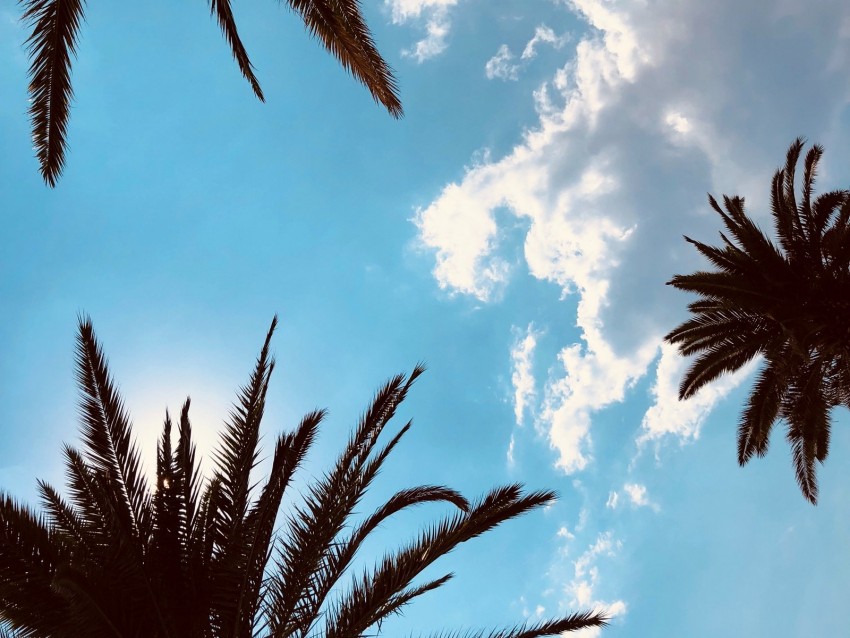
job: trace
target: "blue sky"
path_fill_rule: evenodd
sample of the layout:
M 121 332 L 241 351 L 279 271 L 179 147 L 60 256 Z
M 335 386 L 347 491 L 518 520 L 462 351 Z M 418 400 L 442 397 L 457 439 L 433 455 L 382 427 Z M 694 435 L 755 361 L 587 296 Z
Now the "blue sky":
M 191 394 L 193 423 L 207 454 L 275 312 L 281 317 L 265 432 L 270 436 L 318 405 L 332 412 L 305 474 L 327 467 L 379 383 L 425 359 L 429 367 L 400 414 L 415 424 L 373 492 L 374 504 L 396 487 L 444 482 L 474 497 L 495 484 L 515 481 L 559 490 L 559 502 L 463 547 L 435 567 L 458 576 L 386 626 L 388 634 L 494 626 L 601 605 L 616 615 L 602 637 L 837 636 L 846 633 L 850 584 L 850 432 L 846 412 L 837 412 L 831 456 L 819 471 L 820 504 L 807 504 L 795 486 L 788 447 L 778 429 L 768 455 L 741 469 L 735 463 L 735 425 L 750 379 L 745 373 L 719 382 L 685 404 L 674 397 L 683 364 L 660 337 L 685 316 L 686 296 L 663 285 L 670 276 L 701 265 L 681 236 L 716 239 L 718 224 L 704 193 L 744 195 L 753 216 L 766 222 L 769 178 L 798 134 L 826 145 L 818 189 L 846 186 L 850 170 L 850 9 L 845 2 L 626 0 L 381 0 L 365 7 L 379 47 L 397 72 L 407 117 L 395 122 L 307 35 L 297 17 L 273 3 L 239 3 L 233 8 L 268 101 L 256 102 L 203 3 L 89 4 L 74 70 L 75 94 L 66 171 L 53 191 L 42 185 L 32 153 L 27 117 L 25 31 L 16 2 L 0 0 L 0 215 L 0 298 L 0 487 L 34 503 L 36 476 L 61 485 L 60 443 L 76 440 L 73 346 L 77 313 L 90 314 L 135 422 L 150 467 L 162 416 Z M 371 549 L 397 544 L 442 511 L 436 506 L 400 519 L 384 530 Z

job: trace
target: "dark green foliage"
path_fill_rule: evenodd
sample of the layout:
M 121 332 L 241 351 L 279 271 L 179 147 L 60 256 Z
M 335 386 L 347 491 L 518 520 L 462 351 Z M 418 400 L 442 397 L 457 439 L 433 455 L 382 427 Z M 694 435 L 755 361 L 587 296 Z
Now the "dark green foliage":
M 399 490 L 374 512 L 358 520 L 354 513 L 386 458 L 410 427 L 410 422 L 381 447 L 380 436 L 423 368 L 395 377 L 380 389 L 331 470 L 310 485 L 275 527 L 283 496 L 314 440 L 325 413 L 317 410 L 306 415 L 294 430 L 277 437 L 269 475 L 261 487 L 250 479 L 258 459 L 259 432 L 273 361 L 270 352 L 273 322 L 247 385 L 240 392 L 215 453 L 216 469 L 206 482 L 198 474 L 187 399 L 177 423 L 176 446 L 173 439 L 174 424 L 167 413 L 158 445 L 156 483 L 152 493 L 142 473 L 129 422 L 88 319 L 79 324 L 77 368 L 81 392 L 82 452 L 65 445 L 69 501 L 40 481 L 43 516 L 0 494 L 0 635 L 16 638 L 176 638 L 325 637 L 350 638 L 380 635 L 382 621 L 421 595 L 446 583 L 452 574 L 426 582 L 416 581 L 423 570 L 456 546 L 555 499 L 551 491 L 524 493 L 518 484 L 494 489 L 472 504 L 451 488 L 427 485 Z M 349 576 L 348 568 L 364 541 L 380 524 L 402 510 L 426 502 L 445 502 L 457 512 L 422 532 L 412 543 L 385 556 L 372 570 Z M 504 638 L 530 638 L 606 624 L 601 613 L 584 612 L 561 619 L 489 633 Z
M 824 150 L 815 144 L 805 156 L 801 200 L 798 204 L 795 193 L 795 170 L 804 143 L 800 138 L 790 146 L 785 167 L 775 174 L 772 184 L 771 209 L 779 245 L 774 244 L 744 212 L 744 198 L 723 196 L 725 212 L 710 195 L 710 206 L 719 214 L 731 239 L 721 232 L 722 246 L 710 246 L 685 237 L 717 269 L 674 277 L 668 284 L 700 296 L 689 308 L 693 316 L 666 336 L 685 356 L 698 355 L 680 385 L 680 398 L 686 399 L 723 374 L 736 371 L 759 354 L 765 359 L 738 426 L 738 461 L 742 465 L 755 455 L 762 456 L 767 452 L 770 431 L 777 418 L 786 421 L 797 480 L 804 496 L 813 503 L 817 502 L 816 462 L 824 462 L 828 451 L 831 408 L 850 404 L 850 230 L 850 191 L 831 191 L 812 200 L 817 165 Z
M 31 60 L 29 92 L 34 144 L 43 179 L 51 187 L 55 186 L 65 164 L 66 134 L 73 92 L 71 84 L 71 57 L 75 52 L 84 5 L 83 0 L 21 0 L 24 7 L 23 19 L 32 25 L 32 33 L 27 41 Z M 301 18 L 310 34 L 318 39 L 343 67 L 367 87 L 374 99 L 385 107 L 393 117 L 398 118 L 403 114 L 396 81 L 390 68 L 378 51 L 362 15 L 359 0 L 288 0 L 288 4 Z M 238 65 L 258 99 L 266 101 L 246 50 L 239 35 L 229 0 L 208 0 L 211 13 L 216 19 Z

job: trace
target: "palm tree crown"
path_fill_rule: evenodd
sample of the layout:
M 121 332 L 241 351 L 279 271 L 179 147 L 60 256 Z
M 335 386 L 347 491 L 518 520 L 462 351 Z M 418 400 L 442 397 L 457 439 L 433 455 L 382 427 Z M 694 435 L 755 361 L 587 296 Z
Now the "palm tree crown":
M 274 529 L 282 498 L 314 440 L 324 411 L 309 412 L 293 431 L 277 437 L 269 477 L 258 491 L 249 478 L 257 463 L 259 430 L 273 363 L 269 350 L 274 321 L 250 377 L 231 413 L 215 455 L 217 470 L 204 482 L 197 467 L 187 400 L 176 423 L 176 446 L 171 435 L 175 425 L 167 414 L 157 453 L 156 487 L 150 492 L 131 435 L 130 423 L 88 320 L 81 320 L 77 345 L 78 382 L 81 388 L 82 452 L 65 445 L 69 502 L 44 481 L 39 483 L 44 516 L 0 493 L 0 636 L 58 638 L 73 636 L 143 638 L 301 637 L 348 638 L 379 635 L 382 621 L 421 595 L 446 583 L 452 574 L 421 583 L 415 579 L 425 568 L 460 544 L 551 501 L 556 495 L 551 491 L 524 492 L 520 485 L 499 486 L 472 503 L 449 487 L 426 485 L 400 490 L 370 515 L 356 522 L 353 513 L 387 457 L 410 427 L 409 422 L 381 446 L 379 437 L 423 368 L 390 379 L 376 394 L 333 467 L 309 486 L 283 519 L 280 535 Z M 346 574 L 364 540 L 383 522 L 401 510 L 427 502 L 446 502 L 456 511 L 357 576 Z M 606 624 L 602 613 L 582 612 L 563 618 L 488 633 L 501 638 L 532 638 Z
M 777 419 L 785 420 L 798 484 L 804 496 L 813 503 L 817 503 L 816 462 L 822 463 L 828 454 L 831 408 L 850 403 L 850 192 L 841 189 L 813 197 L 813 185 L 823 148 L 815 144 L 805 156 L 801 201 L 795 196 L 795 169 L 805 142 L 798 138 L 790 147 L 784 169 L 778 170 L 772 180 L 771 209 L 778 246 L 769 239 L 745 213 L 742 197 L 723 197 L 725 210 L 709 195 L 710 206 L 720 215 L 730 237 L 721 233 L 722 246 L 711 246 L 685 237 L 717 269 L 675 276 L 668 284 L 700 296 L 688 307 L 693 316 L 665 336 L 668 342 L 678 344 L 681 355 L 698 355 L 680 385 L 680 398 L 684 400 L 721 375 L 738 369 L 759 354 L 765 359 L 742 414 L 738 429 L 738 461 L 743 466 L 753 455 L 762 456 L 767 452 L 770 430 Z
M 29 73 L 30 112 L 34 143 L 42 177 L 49 186 L 55 186 L 65 164 L 66 135 L 72 95 L 71 78 L 71 57 L 75 52 L 80 25 L 83 19 L 83 0 L 22 0 L 24 7 L 23 19 L 31 23 L 32 32 L 27 41 L 31 62 Z M 394 118 L 403 114 L 396 81 L 390 68 L 378 51 L 362 15 L 359 0 L 287 0 L 289 6 L 300 16 L 309 32 L 315 37 L 338 59 L 342 66 L 367 87 L 375 100 L 383 105 Z M 209 0 L 210 9 L 217 21 L 239 67 L 258 99 L 265 99 L 251 62 L 239 35 L 229 0 Z

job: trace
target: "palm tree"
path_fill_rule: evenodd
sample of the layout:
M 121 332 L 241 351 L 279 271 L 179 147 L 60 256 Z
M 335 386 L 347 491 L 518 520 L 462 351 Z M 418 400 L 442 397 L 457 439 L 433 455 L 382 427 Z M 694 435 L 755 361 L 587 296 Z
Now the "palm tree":
M 44 515 L 0 494 L 0 636 L 29 637 L 247 638 L 251 636 L 349 638 L 380 634 L 382 621 L 421 595 L 448 582 L 453 574 L 420 583 L 415 580 L 425 568 L 460 544 L 554 500 L 553 491 L 524 492 L 520 485 L 499 486 L 472 503 L 448 487 L 427 485 L 399 490 L 372 514 L 356 522 L 352 514 L 385 461 L 410 426 L 408 422 L 381 447 L 378 438 L 423 369 L 418 365 L 409 376 L 397 375 L 378 391 L 333 467 L 308 487 L 280 523 L 283 534 L 276 534 L 275 523 L 282 498 L 314 440 L 325 411 L 309 412 L 293 431 L 277 437 L 269 478 L 257 492 L 250 476 L 257 463 L 259 430 L 273 363 L 269 350 L 273 321 L 247 386 L 242 388 L 215 454 L 217 468 L 207 482 L 198 474 L 187 400 L 178 419 L 176 446 L 172 440 L 173 423 L 167 413 L 158 447 L 156 485 L 151 494 L 141 469 L 128 418 L 88 319 L 80 321 L 77 345 L 77 377 L 81 388 L 82 452 L 65 445 L 69 501 L 44 481 L 39 483 Z M 364 540 L 383 522 L 401 510 L 427 502 L 445 502 L 457 510 L 369 569 L 350 577 L 346 574 Z M 559 619 L 510 628 L 489 634 L 503 638 L 532 638 L 606 624 L 601 612 L 581 612 Z
M 850 403 L 850 191 L 835 190 L 812 199 L 817 166 L 824 149 L 815 144 L 805 156 L 801 202 L 795 197 L 795 169 L 805 142 L 797 138 L 788 151 L 785 167 L 774 174 L 771 195 L 771 210 L 779 246 L 770 241 L 744 211 L 744 198 L 724 196 L 725 213 L 710 195 L 709 203 L 720 216 L 732 239 L 721 233 L 722 247 L 710 246 L 685 237 L 717 270 L 675 276 L 668 284 L 700 296 L 688 307 L 693 316 L 664 337 L 669 343 L 678 344 L 681 355 L 699 355 L 680 384 L 679 397 L 684 400 L 721 375 L 738 369 L 758 355 L 765 359 L 738 424 L 738 461 L 742 466 L 752 457 L 766 454 L 772 425 L 779 419 L 786 421 L 797 481 L 804 496 L 813 503 L 817 502 L 816 462 L 823 463 L 828 453 L 831 408 Z
M 65 162 L 66 136 L 72 92 L 71 81 L 71 57 L 74 53 L 83 16 L 83 0 L 23 0 L 24 10 L 23 19 L 32 23 L 32 32 L 27 41 L 31 59 L 29 93 L 34 144 L 43 179 L 51 187 L 55 186 Z M 390 68 L 377 50 L 369 30 L 362 16 L 359 0 L 287 0 L 290 7 L 300 16 L 310 34 L 319 39 L 326 49 L 338 59 L 342 66 L 367 87 L 375 100 L 383 105 L 393 117 L 399 118 L 403 113 L 396 81 Z M 258 99 L 264 102 L 264 96 L 238 32 L 229 0 L 209 0 L 209 4 L 243 76 L 247 79 Z

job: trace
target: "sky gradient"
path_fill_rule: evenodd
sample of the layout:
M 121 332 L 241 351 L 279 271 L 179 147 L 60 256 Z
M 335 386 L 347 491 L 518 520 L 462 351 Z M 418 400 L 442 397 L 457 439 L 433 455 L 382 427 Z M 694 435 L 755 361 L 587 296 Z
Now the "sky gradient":
M 233 8 L 267 101 L 257 102 L 203 3 L 89 3 L 76 59 L 67 166 L 55 190 L 43 186 L 33 157 L 27 112 L 25 27 L 12 0 L 0 2 L 0 216 L 0 299 L 0 488 L 36 504 L 36 477 L 63 486 L 60 443 L 77 441 L 73 351 L 77 315 L 90 314 L 128 407 L 150 471 L 166 406 L 173 414 L 191 394 L 193 426 L 206 462 L 237 389 L 247 378 L 273 314 L 281 318 L 273 347 L 278 361 L 267 401 L 266 441 L 318 405 L 331 411 L 302 478 L 318 474 L 331 463 L 372 394 L 385 379 L 424 360 L 428 366 L 397 419 L 415 423 L 371 493 L 373 505 L 398 488 L 423 483 L 448 484 L 471 498 L 507 481 L 559 491 L 558 504 L 501 527 L 437 563 L 434 574 L 454 571 L 457 578 L 384 626 L 387 636 L 495 626 L 597 606 L 615 615 L 610 627 L 585 637 L 841 636 L 850 624 L 850 418 L 837 409 L 830 457 L 819 470 L 820 504 L 808 505 L 795 485 L 788 446 L 778 426 L 767 457 L 738 468 L 734 432 L 753 369 L 715 383 L 686 403 L 675 399 L 684 364 L 661 337 L 684 318 L 688 297 L 663 283 L 703 264 L 682 234 L 713 243 L 721 224 L 706 202 L 706 192 L 745 196 L 751 216 L 768 228 L 768 183 L 795 136 L 825 145 L 817 192 L 846 187 L 850 178 L 850 4 L 837 0 L 714 0 L 384 0 L 363 4 L 378 46 L 397 72 L 406 116 L 396 122 L 307 34 L 298 18 L 275 3 L 239 3 Z M 445 511 L 436 505 L 400 517 L 371 543 L 369 563 Z

